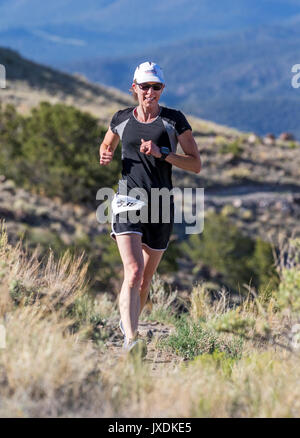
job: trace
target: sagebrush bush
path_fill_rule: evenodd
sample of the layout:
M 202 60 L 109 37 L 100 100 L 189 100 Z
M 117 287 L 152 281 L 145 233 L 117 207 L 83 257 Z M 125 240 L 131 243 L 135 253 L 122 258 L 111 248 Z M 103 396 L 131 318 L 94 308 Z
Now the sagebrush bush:
M 178 290 L 172 291 L 167 283 L 156 273 L 153 277 L 151 284 L 149 293 L 149 297 L 151 304 L 151 308 L 150 319 L 156 319 L 162 322 L 173 322 L 176 309 L 176 302 L 178 295 Z
M 94 207 L 97 190 L 102 187 L 111 187 L 115 185 L 120 174 L 121 166 L 121 156 L 120 147 L 116 148 L 114 161 L 108 166 L 99 166 L 99 146 L 103 139 L 106 129 L 99 126 L 96 118 L 71 106 L 60 104 L 51 105 L 47 102 L 41 102 L 38 107 L 32 109 L 31 114 L 25 117 L 18 114 L 13 106 L 0 107 L 0 173 L 12 178 L 16 183 L 24 188 L 30 189 L 51 197 L 58 196 L 64 201 L 89 204 Z
M 181 250 L 193 263 L 198 264 L 205 265 L 215 270 L 222 275 L 222 284 L 230 289 L 241 293 L 246 292 L 245 287 L 249 283 L 259 290 L 268 286 L 274 289 L 278 286 L 278 276 L 274 264 L 271 245 L 258 239 L 254 240 L 244 234 L 225 216 L 212 213 L 206 215 L 204 233 L 192 235 L 185 241 L 181 245 Z
M 239 158 L 242 155 L 243 149 L 242 141 L 238 139 L 237 139 L 232 142 L 229 142 L 222 144 L 219 150 L 222 154 L 232 153 L 235 158 Z
M 176 333 L 170 335 L 168 339 L 161 344 L 172 350 L 172 351 L 186 359 L 190 360 L 202 354 L 211 354 L 217 351 L 224 351 L 228 356 L 238 358 L 241 353 L 242 343 L 240 339 L 234 340 L 230 340 L 223 338 L 217 334 L 217 332 L 212 329 L 207 327 L 201 322 L 196 323 L 185 318 L 181 318 L 176 324 Z

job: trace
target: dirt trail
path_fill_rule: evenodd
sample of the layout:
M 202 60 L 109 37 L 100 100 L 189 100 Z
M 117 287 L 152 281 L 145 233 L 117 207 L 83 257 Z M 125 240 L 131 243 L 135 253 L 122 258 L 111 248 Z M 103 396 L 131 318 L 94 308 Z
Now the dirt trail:
M 182 359 L 173 354 L 157 348 L 157 342 L 162 339 L 167 338 L 174 330 L 173 326 L 160 323 L 156 321 L 141 321 L 138 327 L 138 331 L 141 337 L 147 341 L 147 354 L 144 360 L 146 363 L 150 364 L 152 374 L 155 375 L 160 372 L 161 368 L 172 368 L 182 361 Z M 124 352 L 122 351 L 123 337 L 119 329 L 117 329 L 115 334 L 106 342 L 106 346 L 112 351 L 116 358 L 123 356 Z
M 264 198 L 281 198 L 291 197 L 300 195 L 300 187 L 292 185 L 278 185 L 267 183 L 262 185 L 258 184 L 248 184 L 229 187 L 215 188 L 211 188 L 205 189 L 205 198 L 215 200 L 221 200 L 227 197 L 227 201 L 232 201 L 237 197 L 243 200 L 256 200 Z

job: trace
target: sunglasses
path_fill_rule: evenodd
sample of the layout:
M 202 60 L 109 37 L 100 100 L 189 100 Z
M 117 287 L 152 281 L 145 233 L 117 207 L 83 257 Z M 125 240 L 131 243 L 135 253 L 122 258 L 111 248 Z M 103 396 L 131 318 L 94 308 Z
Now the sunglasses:
M 139 88 L 144 91 L 149 90 L 151 88 L 153 88 L 153 90 L 158 91 L 162 89 L 163 88 L 163 84 L 162 83 L 158 83 L 154 84 L 145 83 L 143 84 L 138 84 Z

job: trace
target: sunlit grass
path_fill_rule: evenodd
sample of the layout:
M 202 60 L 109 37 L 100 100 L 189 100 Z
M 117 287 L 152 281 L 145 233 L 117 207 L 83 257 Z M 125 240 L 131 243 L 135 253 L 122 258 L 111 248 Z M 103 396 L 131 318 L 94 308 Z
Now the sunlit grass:
M 289 264 L 277 263 L 281 280 L 278 294 L 268 292 L 257 295 L 249 288 L 249 295 L 240 302 L 233 304 L 228 293 L 222 290 L 214 298 L 202 283 L 194 287 L 184 314 L 178 314 L 178 293 L 165 285 L 157 275 L 154 279 L 151 292 L 152 308 L 148 318 L 173 327 L 168 337 L 160 341 L 152 340 L 150 346 L 154 351 L 151 360 L 130 359 L 117 348 L 111 348 L 107 342 L 115 335 L 118 319 L 117 303 L 103 293 L 93 298 L 88 294 L 87 268 L 83 255 L 71 256 L 68 252 L 55 262 L 52 252 L 42 264 L 36 253 L 28 257 L 20 244 L 13 248 L 9 243 L 3 226 L 0 235 L 0 323 L 6 327 L 6 348 L 0 349 L 0 417 L 232 417 L 300 417 L 300 358 L 293 328 L 298 321 L 298 297 L 299 247 L 297 242 L 290 242 L 290 252 L 284 251 L 285 256 L 290 253 Z

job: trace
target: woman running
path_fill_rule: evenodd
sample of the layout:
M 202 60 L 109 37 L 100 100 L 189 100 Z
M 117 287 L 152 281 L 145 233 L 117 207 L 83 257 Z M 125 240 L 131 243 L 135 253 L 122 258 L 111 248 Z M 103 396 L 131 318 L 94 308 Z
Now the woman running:
M 201 171 L 201 160 L 191 127 L 183 114 L 179 111 L 158 105 L 165 85 L 163 73 L 160 67 L 152 62 L 143 62 L 135 70 L 131 91 L 138 105 L 121 110 L 114 114 L 108 130 L 100 147 L 100 165 L 108 165 L 113 158 L 115 149 L 122 140 L 122 178 L 119 182 L 118 190 L 112 202 L 112 212 L 113 212 L 111 237 L 116 240 L 124 268 L 124 279 L 119 297 L 120 319 L 120 328 L 124 336 L 124 350 L 129 351 L 141 346 L 141 341 L 137 337 L 138 320 L 148 296 L 152 278 L 168 245 L 174 221 L 174 204 L 171 199 L 169 207 L 169 218 L 164 218 L 160 207 L 157 220 L 151 220 L 150 209 L 155 212 L 160 205 L 155 205 L 151 195 L 152 189 L 172 189 L 172 166 L 196 173 Z M 176 148 L 179 141 L 184 154 L 176 154 Z M 130 213 L 141 217 L 138 222 L 130 217 Z M 131 195 L 138 192 L 138 196 Z

